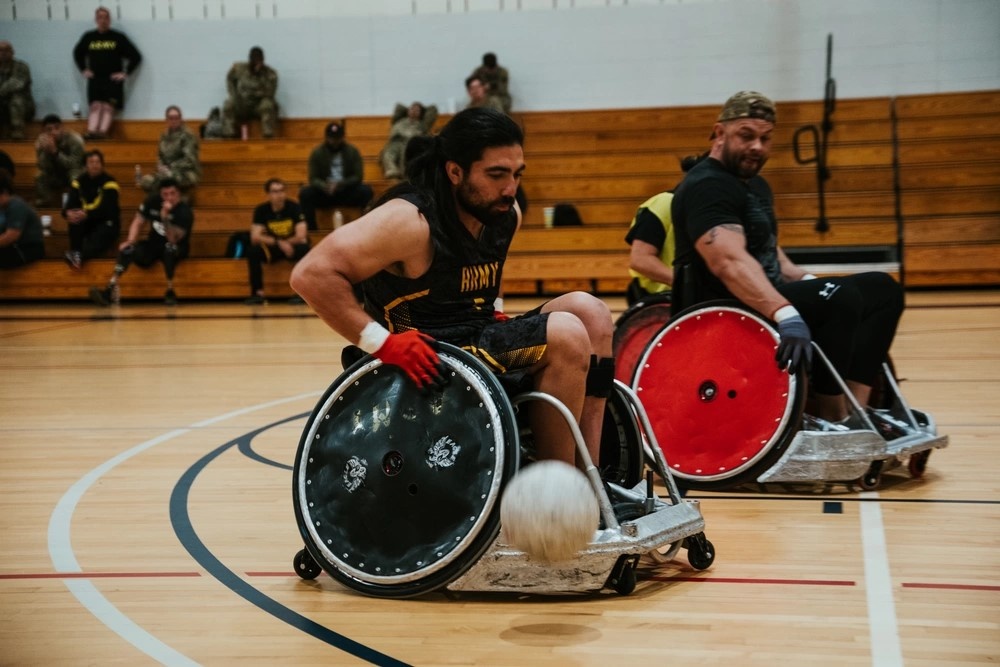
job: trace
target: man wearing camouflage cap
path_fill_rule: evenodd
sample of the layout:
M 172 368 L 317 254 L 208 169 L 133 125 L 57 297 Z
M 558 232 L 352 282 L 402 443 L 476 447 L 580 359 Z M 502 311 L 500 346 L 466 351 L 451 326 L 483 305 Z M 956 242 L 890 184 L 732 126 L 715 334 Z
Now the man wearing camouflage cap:
M 671 209 L 676 236 L 674 312 L 708 300 L 735 298 L 775 322 L 781 337 L 776 357 L 779 367 L 793 373 L 810 363 L 813 337 L 861 404 L 866 406 L 873 384 L 889 351 L 903 307 L 902 288 L 887 273 L 875 272 L 818 279 L 790 261 L 777 243 L 777 226 L 771 189 L 759 173 L 769 157 L 776 120 L 776 106 L 767 96 L 753 91 L 740 91 L 727 100 L 712 130 L 710 155 L 689 172 L 676 190 Z M 806 406 L 809 414 L 827 421 L 832 429 L 847 428 L 835 423 L 848 417 L 848 406 L 839 384 L 822 364 L 816 364 L 811 380 L 811 404 Z
M 256 46 L 250 50 L 248 63 L 234 63 L 227 75 L 227 83 L 228 97 L 222 109 L 223 135 L 227 137 L 238 137 L 237 125 L 242 124 L 253 118 L 260 118 L 262 134 L 266 138 L 273 138 L 276 129 L 278 108 L 275 98 L 278 81 L 278 73 L 264 63 L 264 53 L 260 47 Z

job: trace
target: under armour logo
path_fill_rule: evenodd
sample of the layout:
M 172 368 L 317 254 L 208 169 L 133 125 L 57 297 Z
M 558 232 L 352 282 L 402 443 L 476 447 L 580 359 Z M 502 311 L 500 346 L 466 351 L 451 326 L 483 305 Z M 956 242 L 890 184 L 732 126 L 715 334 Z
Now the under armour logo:
M 830 282 L 826 282 L 823 289 L 818 294 L 825 299 L 829 300 L 837 290 L 839 290 L 840 286 Z

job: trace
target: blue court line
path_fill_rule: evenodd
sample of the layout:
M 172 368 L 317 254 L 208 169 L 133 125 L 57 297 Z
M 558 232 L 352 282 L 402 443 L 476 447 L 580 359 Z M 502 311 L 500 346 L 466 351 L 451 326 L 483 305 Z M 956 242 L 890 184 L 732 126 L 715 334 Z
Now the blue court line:
M 192 524 L 188 510 L 190 490 L 197 476 L 211 463 L 223 453 L 235 446 L 245 453 L 252 450 L 248 444 L 256 435 L 270 428 L 309 416 L 308 412 L 287 418 L 235 438 L 202 457 L 182 475 L 175 486 L 170 498 L 170 519 L 176 535 L 189 554 L 213 577 L 232 591 L 255 606 L 297 629 L 358 658 L 380 666 L 403 666 L 407 664 L 348 638 L 296 612 L 264 594 L 238 576 L 217 559 L 198 536 Z M 252 458 L 271 464 L 268 460 L 255 454 Z

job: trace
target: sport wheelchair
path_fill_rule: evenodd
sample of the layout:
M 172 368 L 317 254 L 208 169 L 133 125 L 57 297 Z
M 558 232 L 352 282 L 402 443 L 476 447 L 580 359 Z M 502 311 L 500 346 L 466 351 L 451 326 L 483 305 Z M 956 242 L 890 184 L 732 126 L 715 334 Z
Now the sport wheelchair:
M 617 381 L 607 404 L 601 454 L 601 472 L 591 463 L 573 414 L 549 394 L 528 390 L 509 397 L 501 380 L 469 352 L 441 342 L 438 350 L 448 382 L 442 389 L 418 390 L 401 371 L 366 354 L 345 369 L 324 394 L 305 425 L 293 467 L 293 500 L 296 519 L 305 547 L 293 559 L 300 578 L 313 579 L 323 570 L 347 587 L 367 595 L 390 598 L 412 597 L 436 590 L 553 593 L 597 591 L 607 587 L 627 596 L 635 587 L 635 567 L 645 553 L 662 563 L 683 547 L 693 568 L 709 568 L 715 557 L 714 547 L 704 536 L 704 523 L 697 501 L 683 501 L 640 403 L 628 387 Z M 544 401 L 555 407 L 570 427 L 601 508 L 601 521 L 589 546 L 569 563 L 541 563 L 505 543 L 499 520 L 500 494 L 531 453 L 532 434 L 518 407 L 530 401 Z M 653 470 L 643 475 L 645 458 L 650 456 L 668 492 L 664 499 L 653 494 Z
M 780 337 L 769 321 L 734 301 L 715 301 L 694 306 L 670 318 L 670 294 L 649 296 L 633 305 L 616 321 L 615 338 L 616 378 L 632 387 L 647 411 L 649 420 L 680 487 L 714 491 L 756 482 L 842 482 L 868 491 L 880 487 L 883 472 L 906 462 L 911 477 L 923 476 L 931 450 L 948 446 L 948 437 L 939 435 L 931 415 L 911 408 L 903 397 L 889 363 L 883 364 L 883 373 L 872 393 L 872 409 L 859 405 L 818 346 L 814 345 L 814 363 L 826 364 L 848 398 L 851 412 L 847 425 L 829 423 L 803 412 L 808 381 L 804 369 L 793 376 L 777 368 L 773 357 Z

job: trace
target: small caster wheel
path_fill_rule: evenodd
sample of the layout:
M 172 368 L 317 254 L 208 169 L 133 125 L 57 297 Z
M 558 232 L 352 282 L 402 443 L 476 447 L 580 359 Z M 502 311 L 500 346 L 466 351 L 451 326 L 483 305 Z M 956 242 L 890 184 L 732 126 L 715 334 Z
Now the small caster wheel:
M 636 584 L 636 577 L 635 570 L 639 561 L 639 555 L 627 555 L 619 558 L 612 570 L 606 585 L 614 590 L 621 595 L 626 596 L 630 594 L 634 591 Z
M 697 535 L 689 537 L 687 541 L 688 559 L 690 565 L 695 569 L 701 571 L 709 568 L 714 561 L 715 557 L 714 545 L 706 538 L 702 532 Z
M 880 486 L 883 466 L 883 461 L 873 461 L 867 472 L 861 477 L 856 480 L 857 485 L 864 491 L 871 491 L 875 490 Z
M 927 463 L 932 450 L 927 450 L 915 453 L 909 457 L 907 466 L 910 476 L 914 479 L 921 479 L 926 471 Z
M 869 471 L 857 480 L 857 483 L 860 488 L 865 491 L 871 491 L 875 490 L 880 486 L 881 480 L 881 474 L 877 472 L 873 472 Z
M 299 550 L 294 558 L 294 565 L 296 574 L 303 580 L 314 580 L 320 574 L 321 569 L 306 549 Z
M 636 586 L 636 575 L 633 567 L 627 567 L 623 569 L 617 581 L 614 585 L 614 590 L 619 594 L 623 596 L 630 595 L 634 590 Z

